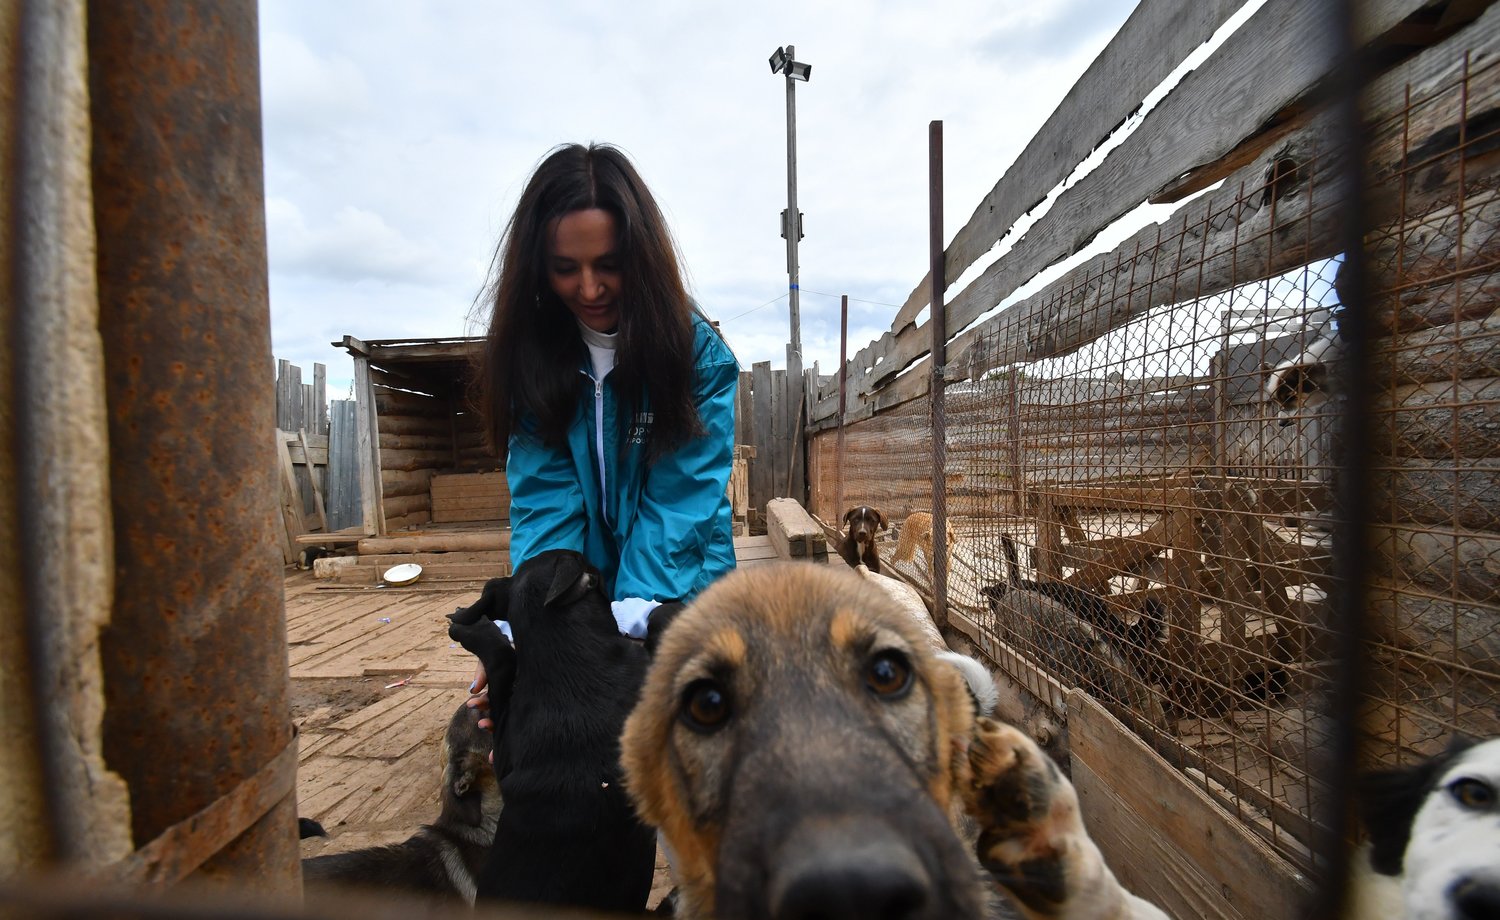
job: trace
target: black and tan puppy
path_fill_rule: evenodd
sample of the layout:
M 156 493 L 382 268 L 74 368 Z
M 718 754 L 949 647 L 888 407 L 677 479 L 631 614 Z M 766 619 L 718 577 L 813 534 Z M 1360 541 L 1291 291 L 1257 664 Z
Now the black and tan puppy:
M 476 889 L 475 878 L 488 853 L 502 805 L 500 791 L 488 760 L 492 742 L 489 733 L 477 727 L 477 712 L 461 704 L 448 723 L 441 752 L 442 771 L 441 810 L 436 822 L 424 826 L 402 843 L 302 859 L 303 879 L 310 889 L 331 886 L 391 889 L 460 899 L 473 904 Z
M 478 880 L 478 897 L 637 912 L 643 910 L 650 891 L 655 859 L 655 834 L 637 818 L 622 785 L 618 738 L 648 665 L 644 648 L 620 634 L 597 573 L 578 552 L 548 551 L 525 562 L 511 578 L 491 580 L 478 602 L 451 615 L 450 637 L 480 658 L 491 678 L 490 714 L 494 722 L 494 768 L 505 801 L 491 851 Z M 491 620 L 507 620 L 516 640 L 513 647 Z
M 880 573 L 880 563 L 876 542 L 878 532 L 887 529 L 887 523 L 880 510 L 862 504 L 847 511 L 843 519 L 846 526 L 846 532 L 841 542 L 840 555 L 853 568 L 863 563 L 871 572 Z
M 1011 858 L 1010 841 L 1036 836 L 1054 847 L 1046 852 L 1023 847 L 1019 868 L 1040 867 L 1041 882 L 1013 872 L 1002 879 L 1007 892 L 1021 904 L 1047 901 L 1057 917 L 1085 916 L 1072 908 L 1129 901 L 1083 833 L 1074 802 L 1071 817 L 988 790 L 1016 784 L 1045 803 L 1066 803 L 1074 790 L 1046 758 L 1006 758 L 994 745 L 974 747 L 982 756 L 971 765 L 970 746 L 980 717 L 964 674 L 937 653 L 915 621 L 886 592 L 843 567 L 793 563 L 740 570 L 712 585 L 664 630 L 639 702 L 629 718 L 622 743 L 627 782 L 643 817 L 659 827 L 673 854 L 679 914 L 691 918 L 853 919 L 874 917 L 928 920 L 1003 916 L 999 892 L 959 830 L 966 804 L 986 838 L 985 862 L 1003 869 Z

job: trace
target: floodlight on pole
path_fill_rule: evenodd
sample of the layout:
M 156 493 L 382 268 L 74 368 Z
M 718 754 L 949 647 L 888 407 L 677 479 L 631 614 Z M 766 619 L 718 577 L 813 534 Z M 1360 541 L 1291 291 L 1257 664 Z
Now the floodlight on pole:
M 811 65 L 795 60 L 795 49 L 793 45 L 776 48 L 769 59 L 771 72 L 786 76 L 788 207 L 782 214 L 781 227 L 783 236 L 787 241 L 787 258 L 789 281 L 789 306 L 791 330 L 791 350 L 800 358 L 800 313 L 798 243 L 803 236 L 803 216 L 797 205 L 796 154 L 795 81 L 810 81 Z

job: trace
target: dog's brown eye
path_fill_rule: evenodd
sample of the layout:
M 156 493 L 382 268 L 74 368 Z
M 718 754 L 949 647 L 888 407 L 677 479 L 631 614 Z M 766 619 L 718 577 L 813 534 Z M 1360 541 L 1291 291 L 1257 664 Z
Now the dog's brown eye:
M 1489 810 L 1495 806 L 1495 789 L 1488 784 L 1480 780 L 1472 778 L 1462 778 L 1454 782 L 1448 787 L 1451 795 L 1464 807 L 1475 810 Z
M 883 651 L 875 655 L 866 667 L 864 680 L 868 688 L 879 697 L 894 698 L 903 695 L 909 690 L 912 683 L 912 672 L 906 657 L 897 651 Z
M 681 720 L 691 729 L 703 733 L 716 731 L 726 723 L 730 715 L 729 697 L 713 679 L 700 679 L 692 683 L 684 690 L 680 710 Z

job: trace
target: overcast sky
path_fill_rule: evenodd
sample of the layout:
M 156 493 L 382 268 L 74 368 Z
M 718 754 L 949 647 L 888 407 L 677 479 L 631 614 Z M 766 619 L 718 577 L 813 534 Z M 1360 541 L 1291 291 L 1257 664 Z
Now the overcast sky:
M 526 177 L 548 150 L 562 142 L 608 141 L 629 153 L 665 209 L 685 258 L 691 288 L 746 367 L 766 359 L 783 368 L 789 331 L 785 250 L 777 222 L 786 202 L 786 84 L 766 63 L 775 47 L 791 43 L 812 69 L 812 81 L 796 85 L 800 205 L 807 218 L 801 261 L 803 359 L 831 373 L 839 352 L 839 294 L 850 295 L 850 354 L 882 333 L 927 268 L 927 133 L 930 120 L 944 121 L 946 239 L 950 239 L 1132 10 L 1133 0 L 962 0 L 766 3 L 755 7 L 670 0 L 621 2 L 462 0 L 379 2 L 260 0 L 261 44 L 273 350 L 310 374 L 313 361 L 328 364 L 330 398 L 348 396 L 351 363 L 329 343 L 347 334 L 367 339 L 478 334 L 471 311 L 500 233 Z

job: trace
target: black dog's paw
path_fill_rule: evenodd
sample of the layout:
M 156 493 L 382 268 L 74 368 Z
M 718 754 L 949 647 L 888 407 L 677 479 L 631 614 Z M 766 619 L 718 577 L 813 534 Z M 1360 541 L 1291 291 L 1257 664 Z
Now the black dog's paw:
M 448 618 L 452 623 L 459 625 L 469 625 L 488 620 L 507 620 L 510 583 L 510 577 L 493 578 L 487 582 L 478 600 L 470 606 L 457 608 Z
M 449 637 L 478 658 L 492 677 L 507 667 L 514 669 L 515 651 L 511 642 L 494 622 L 482 619 L 470 624 L 453 623 L 448 628 Z
M 648 655 L 654 657 L 655 651 L 667 629 L 686 606 L 680 601 L 670 601 L 660 604 L 649 613 L 646 634 L 644 641 Z
M 327 837 L 327 833 L 320 823 L 315 820 L 304 817 L 299 817 L 298 821 L 299 835 L 299 839 L 305 839 L 316 836 Z

